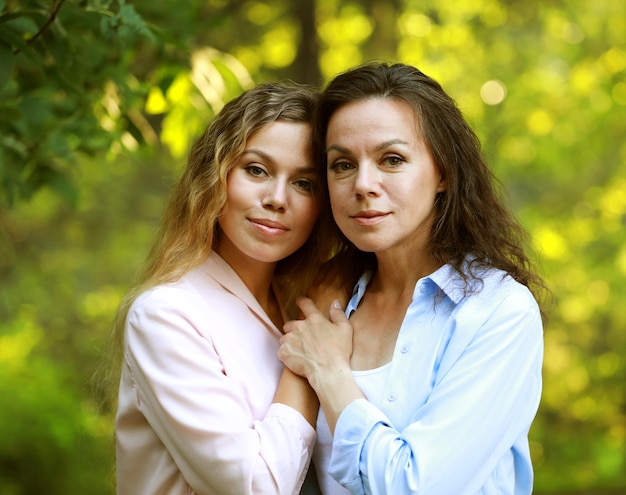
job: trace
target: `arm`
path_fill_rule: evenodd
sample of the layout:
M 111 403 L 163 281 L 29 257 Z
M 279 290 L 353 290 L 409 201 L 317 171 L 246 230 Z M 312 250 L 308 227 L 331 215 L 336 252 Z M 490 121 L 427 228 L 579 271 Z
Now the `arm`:
M 527 433 L 538 407 L 541 391 L 542 337 L 541 320 L 534 301 L 514 295 L 502 301 L 484 322 L 466 322 L 467 328 L 456 328 L 457 335 L 448 343 L 431 391 L 424 402 L 414 411 L 406 428 L 398 430 L 381 410 L 367 401 L 357 401 L 348 406 L 337 423 L 331 463 L 331 475 L 354 493 L 408 493 L 448 495 L 475 494 L 481 489 L 502 461 L 509 471 L 500 472 L 501 482 L 515 483 L 515 493 L 530 493 L 532 489 L 532 473 L 527 450 Z M 470 327 L 475 323 L 479 325 L 478 330 Z
M 315 428 L 319 406 L 318 398 L 306 379 L 295 374 L 289 368 L 285 367 L 282 373 L 275 397 L 273 402 L 284 404 L 300 412 L 310 425 Z
M 329 308 L 330 321 L 326 319 L 310 299 L 304 298 L 297 301 L 305 319 L 289 322 L 284 326 L 286 333 L 282 338 L 278 356 L 292 372 L 307 378 L 318 397 L 332 433 L 338 417 L 349 403 L 364 396 L 354 380 L 350 367 L 350 357 L 352 353 L 352 340 L 353 330 L 337 300 Z
M 323 315 L 329 318 L 329 312 L 332 311 L 331 304 L 336 301 L 345 305 L 348 300 L 353 281 L 349 281 L 340 274 L 344 273 L 337 269 L 334 264 L 335 260 L 332 260 L 321 266 L 315 281 L 307 293 L 307 297 L 313 301 L 316 308 L 320 308 Z M 306 379 L 292 372 L 289 368 L 285 367 L 274 401 L 288 405 L 301 412 L 310 424 L 315 427 L 319 405 L 318 397 Z M 340 396 L 346 397 L 345 393 Z
M 242 322 L 243 315 L 234 315 L 220 300 L 220 307 L 208 315 L 206 306 L 202 307 L 185 292 L 172 290 L 151 295 L 150 300 L 144 300 L 129 316 L 126 334 L 126 360 L 132 374 L 140 409 L 189 484 L 195 492 L 209 494 L 290 494 L 297 492 L 309 462 L 314 436 L 314 430 L 296 410 L 279 403 L 272 404 L 262 420 L 255 419 L 249 397 L 242 393 L 234 374 L 240 372 L 240 380 L 247 380 L 243 367 L 265 369 L 257 359 L 274 359 L 274 355 L 262 350 L 260 345 L 257 356 L 239 356 L 236 351 L 228 355 L 219 355 L 220 345 L 199 330 L 200 322 L 210 321 L 215 330 L 213 339 L 222 338 Z M 252 317 L 253 330 L 265 335 L 266 329 L 257 325 Z M 233 371 L 230 377 L 225 368 Z
M 453 325 L 451 332 L 455 336 L 446 345 L 442 359 L 433 373 L 433 387 L 424 400 L 406 413 L 411 417 L 406 428 L 398 430 L 381 409 L 354 393 L 350 380 L 338 378 L 347 364 L 346 352 L 330 352 L 338 343 L 341 326 L 328 327 L 316 313 L 310 313 L 308 326 L 294 325 L 295 335 L 284 337 L 279 356 L 284 363 L 309 378 L 319 397 L 332 429 L 336 420 L 330 474 L 353 493 L 417 493 L 445 495 L 473 494 L 480 490 L 500 461 L 510 455 L 512 463 L 525 463 L 527 459 L 524 451 L 527 432 L 537 410 L 541 391 L 542 331 L 540 316 L 534 300 L 525 294 L 507 297 L 487 316 L 479 305 L 472 310 L 485 321 L 465 321 L 463 328 L 457 328 L 454 318 L 444 319 L 440 324 Z M 532 487 L 532 470 L 523 465 L 514 482 Z M 401 371 L 402 375 L 419 372 L 419 365 L 409 364 Z M 433 362 L 436 351 L 419 355 L 419 360 Z M 333 342 L 319 348 L 314 336 Z M 410 404 L 409 390 L 402 390 L 406 401 Z M 342 382 L 343 388 L 332 385 Z

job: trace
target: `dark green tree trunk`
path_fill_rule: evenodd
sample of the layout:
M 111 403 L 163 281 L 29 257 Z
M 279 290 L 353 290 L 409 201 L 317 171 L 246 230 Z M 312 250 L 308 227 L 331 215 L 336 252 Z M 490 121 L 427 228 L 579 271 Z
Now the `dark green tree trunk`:
M 298 0 L 298 2 L 293 2 L 292 7 L 293 16 L 297 19 L 300 26 L 301 36 L 297 49 L 297 54 L 293 66 L 289 68 L 290 77 L 299 82 L 319 85 L 322 81 L 322 77 L 318 62 L 319 58 L 319 40 L 317 35 L 316 22 L 316 0 Z

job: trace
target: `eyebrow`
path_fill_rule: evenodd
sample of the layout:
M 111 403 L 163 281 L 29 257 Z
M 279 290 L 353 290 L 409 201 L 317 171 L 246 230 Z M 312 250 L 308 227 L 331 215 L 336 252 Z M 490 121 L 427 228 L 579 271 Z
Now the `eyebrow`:
M 393 145 L 399 144 L 406 145 L 410 144 L 404 140 L 397 138 L 399 139 L 392 139 L 381 143 L 373 149 L 376 151 L 381 151 Z M 348 149 L 342 146 L 338 145 L 332 145 L 325 149 L 325 153 L 329 153 L 331 151 L 337 151 L 341 153 L 345 153 L 347 154 L 351 152 Z
M 253 148 L 249 149 L 247 149 L 242 152 L 242 157 L 251 154 L 257 155 L 257 156 L 266 161 L 271 162 L 273 163 L 274 161 L 272 157 L 266 153 L 260 150 Z
M 272 157 L 263 151 L 255 148 L 250 148 L 252 149 L 247 149 L 242 153 L 241 157 L 251 154 L 253 154 L 259 157 L 264 161 L 274 165 L 275 161 Z M 318 169 L 314 166 L 309 167 L 299 167 L 294 171 L 299 174 L 318 174 Z

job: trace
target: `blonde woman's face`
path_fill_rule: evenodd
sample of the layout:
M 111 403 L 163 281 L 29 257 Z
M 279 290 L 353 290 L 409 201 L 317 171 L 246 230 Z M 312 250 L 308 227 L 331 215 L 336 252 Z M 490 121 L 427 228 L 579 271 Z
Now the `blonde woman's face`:
M 222 231 L 216 250 L 232 267 L 249 266 L 251 262 L 274 263 L 289 256 L 302 246 L 308 238 L 319 215 L 320 201 L 317 192 L 320 186 L 317 171 L 311 154 L 311 129 L 308 124 L 284 121 L 276 121 L 265 126 L 251 136 L 241 157 L 227 177 L 227 199 L 219 218 L 219 224 Z

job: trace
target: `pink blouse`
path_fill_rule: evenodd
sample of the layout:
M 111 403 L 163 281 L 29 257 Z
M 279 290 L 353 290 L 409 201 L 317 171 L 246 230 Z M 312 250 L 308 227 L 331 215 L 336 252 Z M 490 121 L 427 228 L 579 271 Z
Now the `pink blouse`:
M 195 494 L 291 494 L 299 492 L 308 468 L 316 433 L 299 412 L 283 404 L 271 404 L 283 366 L 276 357 L 280 333 L 236 274 L 219 255 L 212 253 L 205 263 L 174 283 L 156 287 L 141 295 L 131 307 L 126 323 L 124 360 L 116 421 L 117 495 L 158 494 L 166 495 Z

